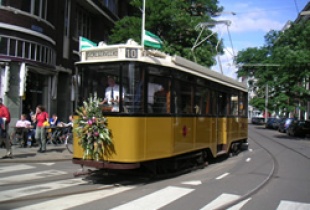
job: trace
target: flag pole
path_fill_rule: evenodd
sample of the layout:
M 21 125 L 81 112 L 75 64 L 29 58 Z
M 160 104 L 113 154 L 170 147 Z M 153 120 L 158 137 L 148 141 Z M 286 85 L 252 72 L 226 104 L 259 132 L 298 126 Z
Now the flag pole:
M 142 11 L 142 21 L 141 36 L 141 45 L 144 49 L 144 37 L 145 23 L 145 0 L 143 0 Z

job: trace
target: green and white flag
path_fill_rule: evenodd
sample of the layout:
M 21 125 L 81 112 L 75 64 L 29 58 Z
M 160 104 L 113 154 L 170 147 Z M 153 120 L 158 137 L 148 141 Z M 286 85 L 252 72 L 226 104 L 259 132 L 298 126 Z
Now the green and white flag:
M 81 37 L 80 35 L 79 40 L 79 50 L 81 50 L 92 47 L 96 47 L 97 45 L 97 44 L 84 37 Z
M 159 37 L 152 33 L 146 30 L 143 31 L 145 31 L 144 36 L 144 46 L 146 46 L 154 48 L 161 49 L 162 47 L 162 41 Z

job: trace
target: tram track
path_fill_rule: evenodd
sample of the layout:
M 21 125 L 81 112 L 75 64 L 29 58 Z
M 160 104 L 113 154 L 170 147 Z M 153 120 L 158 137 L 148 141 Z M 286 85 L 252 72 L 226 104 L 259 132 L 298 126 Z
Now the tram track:
M 258 185 L 245 194 L 241 196 L 237 199 L 227 203 L 220 206 L 213 210 L 225 210 L 231 207 L 236 205 L 241 202 L 249 198 L 260 191 L 262 189 L 271 181 L 273 177 L 275 177 L 278 172 L 279 166 L 278 162 L 275 156 L 265 147 L 257 141 L 252 138 L 248 138 L 250 139 L 254 142 L 268 154 L 272 160 L 272 168 L 270 171 L 270 172 L 266 178 Z M 260 133 L 259 133 L 260 135 L 262 134 Z
M 247 193 L 237 199 L 222 205 L 216 208 L 215 210 L 224 210 L 236 205 L 241 202 L 249 198 L 253 195 L 257 193 L 261 190 L 275 177 L 278 172 L 279 168 L 279 164 L 275 156 L 268 148 L 264 146 L 253 138 L 249 138 L 250 140 L 254 142 L 268 154 L 272 160 L 272 168 L 266 179 L 254 188 Z M 257 134 L 258 134 L 266 139 L 287 149 L 307 159 L 310 159 L 309 157 L 297 150 L 290 147 L 285 144 L 275 140 L 269 136 L 261 132 L 258 132 L 254 130 L 251 131 Z

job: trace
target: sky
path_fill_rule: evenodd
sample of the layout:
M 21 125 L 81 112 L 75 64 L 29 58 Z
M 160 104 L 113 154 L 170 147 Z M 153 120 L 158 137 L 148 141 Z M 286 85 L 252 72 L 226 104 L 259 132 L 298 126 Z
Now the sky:
M 229 26 L 222 24 L 217 25 L 214 29 L 224 41 L 224 55 L 220 57 L 220 61 L 217 65 L 212 67 L 212 69 L 221 73 L 221 69 L 219 63 L 221 63 L 223 74 L 236 79 L 236 73 L 237 69 L 233 64 L 232 56 L 237 55 L 238 51 L 244 50 L 250 47 L 256 47 L 258 48 L 264 46 L 265 42 L 264 37 L 270 30 L 281 30 L 288 21 L 294 21 L 298 17 L 298 13 L 301 12 L 309 1 L 310 0 L 219 0 L 219 6 L 224 6 L 224 11 L 222 15 L 216 18 L 216 20 L 225 20 L 226 23 L 230 22 Z

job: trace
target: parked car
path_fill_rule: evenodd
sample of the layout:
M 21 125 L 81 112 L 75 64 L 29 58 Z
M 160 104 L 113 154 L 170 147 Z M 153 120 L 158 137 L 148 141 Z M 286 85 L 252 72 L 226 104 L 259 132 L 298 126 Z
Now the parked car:
M 305 137 L 306 135 L 310 135 L 310 121 L 306 121 L 294 120 L 290 125 L 287 130 L 288 135 L 297 136 Z
M 265 119 L 261 117 L 252 117 L 252 121 L 251 119 L 252 124 L 263 124 L 265 121 Z
M 290 124 L 293 122 L 294 118 L 284 118 L 279 124 L 278 131 L 282 133 L 286 133 L 287 130 Z
M 276 130 L 278 130 L 279 126 L 279 124 L 286 118 L 277 118 L 277 119 L 273 124 L 273 128 Z
M 278 129 L 278 126 L 281 120 L 281 118 L 268 118 L 266 124 L 265 123 L 265 128 L 276 129 Z

